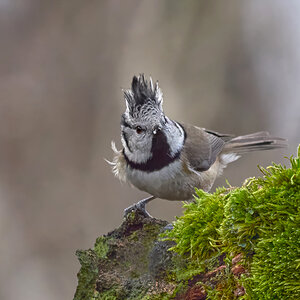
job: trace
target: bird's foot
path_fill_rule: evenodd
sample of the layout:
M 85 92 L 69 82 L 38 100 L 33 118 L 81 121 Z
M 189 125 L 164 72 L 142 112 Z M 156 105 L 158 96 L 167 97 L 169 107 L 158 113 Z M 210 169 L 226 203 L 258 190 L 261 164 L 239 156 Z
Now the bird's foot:
M 147 212 L 146 208 L 146 204 L 155 198 L 156 197 L 152 196 L 145 199 L 141 200 L 138 202 L 130 206 L 124 210 L 124 217 L 125 217 L 132 212 L 137 211 L 137 212 L 142 214 L 144 217 L 148 218 L 152 218 L 152 216 Z
M 147 212 L 145 208 L 145 204 L 140 204 L 139 202 L 137 203 L 136 203 L 130 206 L 124 210 L 124 215 L 125 217 L 129 214 L 136 211 L 136 212 L 140 213 L 144 216 L 148 218 L 152 218 L 152 216 Z

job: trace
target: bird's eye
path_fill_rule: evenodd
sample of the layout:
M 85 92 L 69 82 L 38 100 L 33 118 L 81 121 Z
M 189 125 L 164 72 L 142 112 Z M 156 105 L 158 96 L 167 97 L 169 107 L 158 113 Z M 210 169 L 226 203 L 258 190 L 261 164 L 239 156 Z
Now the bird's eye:
M 141 134 L 143 131 L 143 129 L 139 126 L 137 126 L 136 129 L 137 134 Z

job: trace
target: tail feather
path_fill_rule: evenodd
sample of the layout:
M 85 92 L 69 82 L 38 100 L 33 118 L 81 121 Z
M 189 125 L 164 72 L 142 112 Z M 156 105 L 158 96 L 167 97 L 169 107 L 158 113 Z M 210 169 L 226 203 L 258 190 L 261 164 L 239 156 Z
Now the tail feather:
M 264 132 L 259 132 L 242 136 L 235 137 L 226 143 L 224 148 L 222 152 L 225 153 L 235 153 L 240 154 L 255 151 L 265 150 L 269 150 L 283 148 L 287 147 L 287 140 L 277 137 L 272 137 L 268 132 L 262 131 Z

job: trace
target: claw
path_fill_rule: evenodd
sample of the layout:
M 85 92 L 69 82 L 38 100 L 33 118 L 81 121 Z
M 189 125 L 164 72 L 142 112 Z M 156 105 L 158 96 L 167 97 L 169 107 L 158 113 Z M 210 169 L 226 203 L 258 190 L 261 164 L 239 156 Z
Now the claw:
M 124 215 L 125 217 L 129 214 L 134 211 L 138 211 L 139 212 L 146 217 L 152 218 L 152 216 L 146 211 L 145 206 L 146 205 L 139 205 L 139 203 L 135 203 L 137 204 L 134 204 L 130 206 L 124 210 Z
M 146 204 L 155 198 L 154 196 L 150 196 L 150 197 L 144 199 L 130 206 L 124 210 L 124 217 L 125 217 L 130 213 L 134 211 L 138 211 L 139 212 L 146 217 L 151 218 L 153 217 L 146 211 Z

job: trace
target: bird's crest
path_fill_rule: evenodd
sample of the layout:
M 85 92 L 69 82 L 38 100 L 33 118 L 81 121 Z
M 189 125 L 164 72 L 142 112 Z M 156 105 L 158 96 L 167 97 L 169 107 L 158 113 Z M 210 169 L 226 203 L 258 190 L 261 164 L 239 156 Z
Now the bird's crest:
M 154 86 L 151 76 L 149 82 L 145 79 L 144 74 L 140 74 L 138 77 L 134 76 L 132 80 L 131 89 L 127 90 L 124 90 L 124 94 L 126 102 L 126 111 L 130 116 L 134 118 L 146 113 L 152 110 L 163 112 L 162 103 L 163 105 L 163 99 L 161 90 L 157 81 Z

